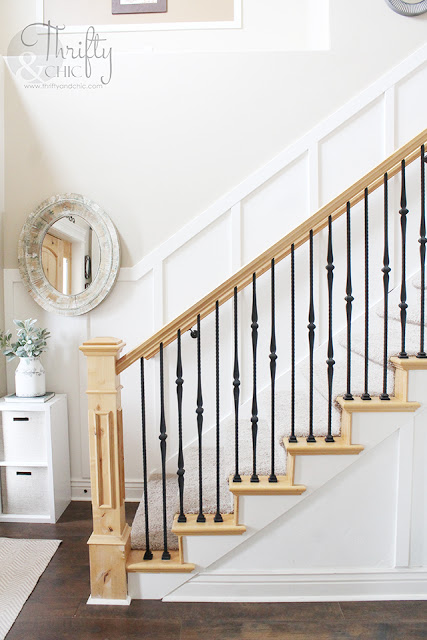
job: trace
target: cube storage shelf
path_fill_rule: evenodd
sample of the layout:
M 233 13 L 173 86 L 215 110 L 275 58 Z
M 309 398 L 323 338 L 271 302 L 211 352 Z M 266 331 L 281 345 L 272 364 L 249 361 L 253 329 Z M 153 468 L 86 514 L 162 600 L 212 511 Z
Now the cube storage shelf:
M 42 522 L 55 523 L 68 505 L 71 499 L 67 403 L 67 396 L 59 393 L 46 403 L 28 402 L 6 402 L 3 397 L 0 402 L 0 522 Z

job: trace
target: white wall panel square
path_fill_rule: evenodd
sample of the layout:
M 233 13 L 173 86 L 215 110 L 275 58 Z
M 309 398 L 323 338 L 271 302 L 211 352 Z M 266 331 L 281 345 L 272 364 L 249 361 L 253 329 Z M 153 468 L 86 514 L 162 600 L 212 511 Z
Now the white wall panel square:
M 308 196 L 309 192 L 308 177 L 308 153 L 299 158 L 243 200 L 242 205 L 242 255 L 243 263 L 247 263 L 280 239 L 308 217 L 309 213 L 309 205 Z
M 335 130 L 321 141 L 319 147 L 320 175 L 320 204 L 323 206 L 374 167 L 384 159 L 384 104 L 382 96 Z
M 397 84 L 395 92 L 396 128 L 396 147 L 400 147 L 427 127 L 426 113 L 427 91 L 427 66 L 425 64 Z

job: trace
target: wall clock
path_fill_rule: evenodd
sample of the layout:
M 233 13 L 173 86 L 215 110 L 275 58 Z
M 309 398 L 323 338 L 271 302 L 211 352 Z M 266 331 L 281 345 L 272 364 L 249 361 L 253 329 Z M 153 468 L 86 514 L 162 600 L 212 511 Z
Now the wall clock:
M 427 0 L 423 0 L 418 2 L 408 2 L 401 0 L 386 0 L 386 2 L 390 7 L 394 11 L 401 15 L 408 16 L 417 16 L 427 12 Z

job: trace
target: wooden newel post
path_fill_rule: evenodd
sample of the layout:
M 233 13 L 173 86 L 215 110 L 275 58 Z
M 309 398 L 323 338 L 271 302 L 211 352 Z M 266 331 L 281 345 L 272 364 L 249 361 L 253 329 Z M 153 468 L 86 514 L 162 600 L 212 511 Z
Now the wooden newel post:
M 116 604 L 128 604 L 130 601 L 127 590 L 126 562 L 130 547 L 130 528 L 125 521 L 125 503 L 123 433 L 120 378 L 116 373 L 116 362 L 124 345 L 123 341 L 113 338 L 95 338 L 84 343 L 80 348 L 87 358 L 88 372 L 88 411 L 91 483 L 93 520 L 93 532 L 88 542 L 90 553 L 91 603 L 101 604 L 114 600 Z

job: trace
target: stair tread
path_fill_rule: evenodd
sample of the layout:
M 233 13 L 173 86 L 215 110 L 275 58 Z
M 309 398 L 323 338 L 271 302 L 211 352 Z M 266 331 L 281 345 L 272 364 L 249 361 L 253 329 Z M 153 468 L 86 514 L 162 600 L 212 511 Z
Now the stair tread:
M 298 443 L 289 443 L 286 439 L 284 442 L 287 452 L 293 455 L 355 455 L 359 453 L 364 449 L 363 445 L 354 444 L 350 444 L 344 440 L 341 436 L 335 436 L 333 443 L 326 443 L 324 437 L 318 437 L 315 443 L 308 443 L 305 438 L 300 438 Z
M 395 367 L 400 368 L 406 370 L 427 370 L 427 358 L 418 358 L 415 356 L 411 356 L 407 358 L 401 358 L 394 356 L 390 357 L 390 361 Z
M 421 405 L 417 402 L 408 402 L 393 396 L 388 400 L 382 400 L 378 397 L 374 397 L 370 400 L 363 400 L 359 397 L 355 397 L 354 400 L 345 400 L 341 397 L 336 398 L 338 403 L 345 411 L 350 413 L 355 412 L 411 412 L 416 411 Z
M 172 528 L 172 532 L 176 535 L 241 535 L 247 531 L 245 525 L 236 525 L 234 514 L 222 514 L 223 522 L 214 522 L 214 514 L 205 514 L 206 519 L 206 523 L 197 523 L 198 514 L 186 514 L 187 523 L 177 523 L 178 515 L 175 516 Z
M 143 560 L 145 550 L 132 550 L 129 554 L 126 565 L 127 572 L 139 573 L 143 572 L 160 573 L 191 573 L 195 568 L 195 564 L 189 563 L 181 562 L 179 551 L 170 551 L 171 559 L 169 560 L 161 560 L 162 551 L 153 551 L 153 560 Z
M 250 482 L 251 476 L 241 476 L 242 482 L 233 482 L 233 476 L 230 476 L 229 481 L 229 487 L 231 492 L 236 495 L 299 495 L 306 491 L 306 487 L 303 485 L 294 485 L 287 476 L 277 476 L 278 483 L 269 483 L 269 476 L 259 476 L 259 483 L 254 483 Z

